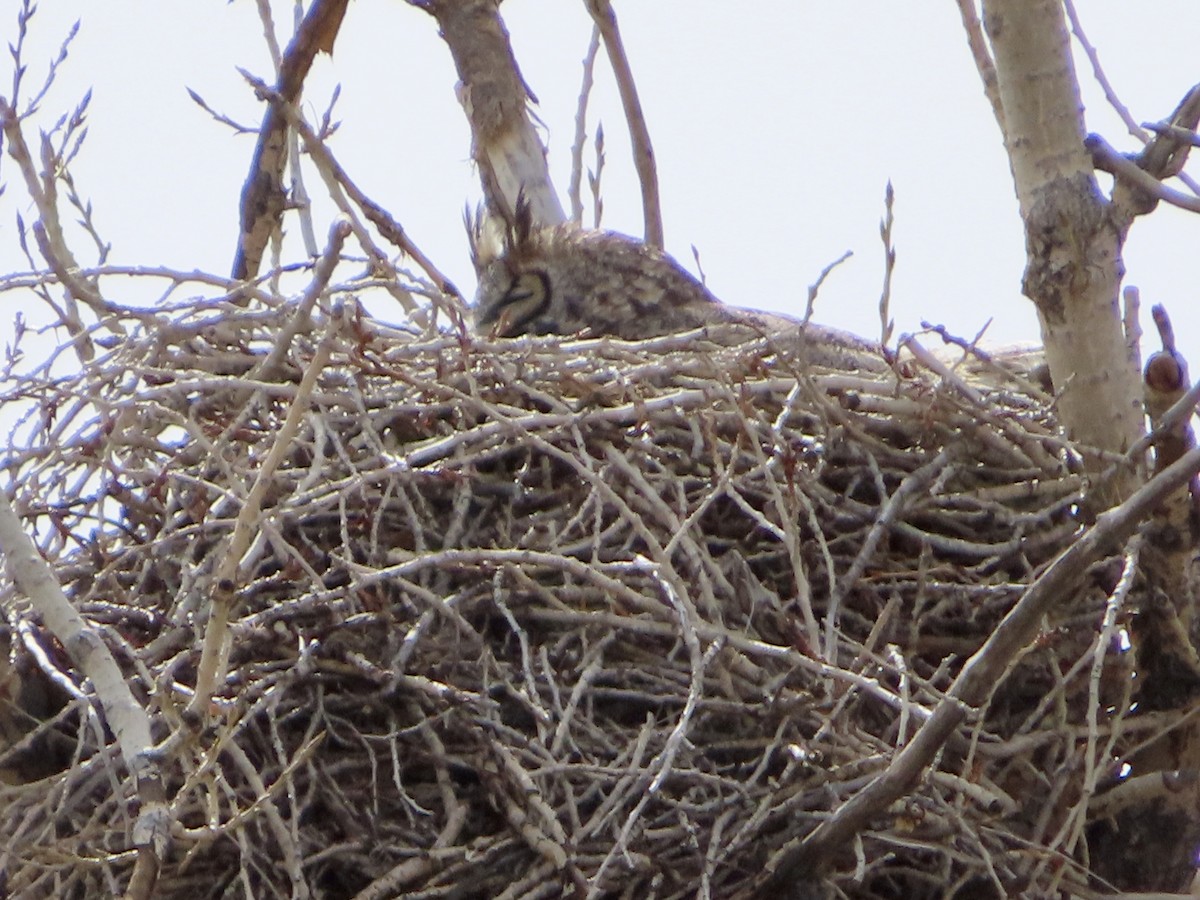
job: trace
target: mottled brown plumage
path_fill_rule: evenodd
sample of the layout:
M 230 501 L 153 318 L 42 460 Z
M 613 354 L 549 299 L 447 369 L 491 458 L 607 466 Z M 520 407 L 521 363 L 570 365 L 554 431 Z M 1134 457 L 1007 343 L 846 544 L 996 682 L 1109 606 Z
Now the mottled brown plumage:
M 687 330 L 727 318 L 715 297 L 671 258 L 623 235 L 560 226 L 535 233 L 481 270 L 475 308 L 476 328 L 496 336 L 511 337 L 523 334 L 572 334 L 586 330 L 593 335 L 610 335 L 632 340 Z
M 610 336 L 633 341 L 706 327 L 705 340 L 728 347 L 764 335 L 792 335 L 782 345 L 816 363 L 838 368 L 881 369 L 887 366 L 878 347 L 844 332 L 798 321 L 789 317 L 725 305 L 670 256 L 626 235 L 565 225 L 534 228 L 523 206 L 504 236 L 498 253 L 487 246 L 478 223 L 469 229 L 479 282 L 474 305 L 474 327 L 478 333 L 492 337 L 559 334 L 564 335 Z
M 706 287 L 669 256 L 630 237 L 611 232 L 587 230 L 568 225 L 539 229 L 532 227 L 523 209 L 505 236 L 501 253 L 488 256 L 481 251 L 476 231 L 475 258 L 479 281 L 474 307 L 475 330 L 495 337 L 513 337 L 524 334 L 572 334 L 609 335 L 633 341 L 719 323 L 741 324 L 771 332 L 795 323 L 788 319 L 729 307 L 719 302 Z

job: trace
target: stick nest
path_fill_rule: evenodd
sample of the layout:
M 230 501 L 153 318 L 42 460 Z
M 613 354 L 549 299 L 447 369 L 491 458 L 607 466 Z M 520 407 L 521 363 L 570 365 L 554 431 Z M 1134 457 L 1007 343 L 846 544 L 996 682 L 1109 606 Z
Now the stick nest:
M 292 311 L 221 311 L 199 305 L 135 330 L 78 376 L 9 378 L 8 398 L 33 402 L 19 430 L 29 449 L 9 458 L 17 505 L 77 609 L 101 633 L 154 724 L 175 824 L 156 897 L 748 897 L 784 851 L 885 768 L 1036 573 L 1073 538 L 1080 485 L 1044 394 L 998 368 L 976 373 L 969 393 L 909 364 L 872 373 L 807 365 L 804 343 L 757 340 L 726 348 L 692 337 L 645 342 L 524 340 L 489 343 L 460 334 L 414 334 L 350 315 L 326 339 L 331 355 L 307 398 L 300 389 L 325 325 L 299 326 Z M 1084 882 L 1086 865 L 1076 854 L 1088 738 L 1108 739 L 1088 712 L 1129 705 L 1118 653 L 1093 677 L 1093 655 L 1112 571 L 1098 571 L 1013 669 L 981 715 L 972 716 L 909 795 L 846 848 L 810 897 L 995 897 Z M 40 621 L 4 582 L 24 706 L 10 708 L 0 854 L 12 896 L 94 897 L 120 891 L 129 876 L 136 793 L 84 681 Z M 227 672 L 202 726 L 187 717 L 214 578 L 244 500 L 294 403 L 308 406 L 269 487 L 236 591 Z

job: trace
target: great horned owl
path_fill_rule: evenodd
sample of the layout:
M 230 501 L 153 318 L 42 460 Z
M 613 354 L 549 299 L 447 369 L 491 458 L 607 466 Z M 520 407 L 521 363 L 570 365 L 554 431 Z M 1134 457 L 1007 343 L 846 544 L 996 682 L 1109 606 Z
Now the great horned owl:
M 730 347 L 769 334 L 777 347 L 813 363 L 840 369 L 886 371 L 889 365 L 880 347 L 848 333 L 785 316 L 724 305 L 671 257 L 632 238 L 611 232 L 591 231 L 568 225 L 534 228 L 527 208 L 519 204 L 515 221 L 507 230 L 500 253 L 485 246 L 479 220 L 470 227 L 473 261 L 480 280 L 473 309 L 475 331 L 496 337 L 584 333 L 637 340 L 705 327 L 708 342 Z
M 474 260 L 480 281 L 474 305 L 475 330 L 498 337 L 586 332 L 636 340 L 722 323 L 746 325 L 759 331 L 773 331 L 796 324 L 793 320 L 725 306 L 671 257 L 627 236 L 564 225 L 539 229 L 532 226 L 527 210 L 521 208 L 505 237 L 502 252 L 489 258 L 480 247 L 478 228 L 473 235 Z

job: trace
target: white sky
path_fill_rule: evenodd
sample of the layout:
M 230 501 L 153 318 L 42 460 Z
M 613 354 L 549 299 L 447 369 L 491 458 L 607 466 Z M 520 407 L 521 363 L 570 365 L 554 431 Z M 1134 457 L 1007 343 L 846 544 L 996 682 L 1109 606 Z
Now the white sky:
M 895 184 L 897 265 L 891 309 L 899 330 L 914 330 L 923 317 L 970 336 L 992 316 L 991 343 L 1037 340 L 1036 316 L 1020 292 L 1024 242 L 1001 139 L 972 64 L 955 4 L 885 0 L 616 0 L 615 4 L 658 157 L 668 249 L 693 271 L 691 245 L 698 247 L 710 288 L 728 303 L 800 314 L 810 282 L 846 249 L 856 254 L 830 277 L 818 299 L 817 320 L 877 337 L 882 254 L 878 233 L 886 181 Z M 34 127 L 47 128 L 93 87 L 89 137 L 72 169 L 79 192 L 93 202 L 102 235 L 114 245 L 111 262 L 229 272 L 237 229 L 237 203 L 253 147 L 253 136 L 233 136 L 188 100 L 189 86 L 230 117 L 256 126 L 263 112 L 234 66 L 273 80 L 254 2 L 218 0 L 55 0 L 41 3 L 26 45 L 27 91 L 39 84 L 71 22 L 81 19 L 81 31 Z M 461 220 L 464 203 L 478 198 L 464 116 L 454 97 L 455 71 L 431 17 L 398 0 L 356 0 L 350 7 L 332 59 L 320 59 L 304 94 L 311 119 L 320 114 L 335 83 L 343 85 L 333 150 L 360 187 L 394 214 L 417 244 L 470 296 L 474 287 Z M 1077 0 L 1083 22 L 1118 93 L 1140 122 L 1165 118 L 1200 75 L 1195 42 L 1200 26 L 1198 0 Z M 581 66 L 591 27 L 582 0 L 507 0 L 502 7 L 524 75 L 541 102 L 556 183 L 565 196 Z M 1144 306 L 1165 301 L 1196 367 L 1200 369 L 1200 317 L 1190 261 L 1200 244 L 1200 217 L 1164 207 L 1135 224 L 1126 249 L 1127 281 L 1141 287 Z M 602 56 L 590 122 L 603 121 L 608 142 L 603 191 L 606 226 L 637 235 L 641 226 L 639 190 L 629 159 L 624 121 Z M 35 217 L 11 159 L 0 162 L 0 274 L 27 269 L 16 241 L 15 214 Z M 1108 108 L 1081 57 L 1088 125 L 1124 152 L 1136 146 Z M 0 37 L 14 41 L 18 0 L 0 0 Z M 291 36 L 293 5 L 272 1 L 282 44 Z M 88 243 L 78 236 L 72 243 L 83 264 L 91 262 Z M 10 336 L 12 314 L 0 310 L 0 340 Z M 10 71 L 0 71 L 0 94 L 10 92 Z M 309 173 L 309 192 L 321 194 L 319 178 Z M 328 216 L 317 218 L 322 242 Z

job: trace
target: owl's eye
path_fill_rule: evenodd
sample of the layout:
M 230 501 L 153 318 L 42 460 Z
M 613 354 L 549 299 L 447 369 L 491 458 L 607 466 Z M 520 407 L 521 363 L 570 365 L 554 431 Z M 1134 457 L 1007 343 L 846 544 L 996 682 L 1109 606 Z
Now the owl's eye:
M 492 325 L 491 332 L 494 337 L 513 337 L 527 332 L 531 323 L 550 306 L 550 283 L 546 273 L 539 270 L 522 272 L 515 277 L 507 291 L 488 309 L 484 311 L 480 325 Z

